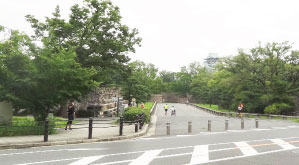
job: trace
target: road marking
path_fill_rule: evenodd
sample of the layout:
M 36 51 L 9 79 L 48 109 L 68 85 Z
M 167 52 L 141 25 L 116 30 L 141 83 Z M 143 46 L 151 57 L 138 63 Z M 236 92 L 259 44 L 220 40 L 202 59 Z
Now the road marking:
M 198 145 L 200 146 L 195 146 L 193 151 L 192 156 L 190 163 L 190 164 L 194 164 L 205 163 L 209 161 L 209 154 L 208 145 Z
M 256 155 L 246 155 L 231 157 L 220 159 L 211 160 L 207 163 L 218 162 L 228 160 L 232 160 L 242 158 L 250 157 L 260 155 L 264 155 L 266 154 L 279 152 L 291 150 L 292 149 L 280 149 L 282 150 L 277 150 L 265 152 L 259 153 Z M 294 149 L 298 148 L 297 149 L 299 148 L 299 147 L 297 147 L 295 148 Z
M 240 149 L 244 156 L 249 156 L 258 154 L 258 152 L 251 146 L 247 143 L 245 142 L 235 142 L 234 144 Z
M 274 129 L 289 129 L 286 127 L 271 127 Z
M 50 160 L 46 161 L 34 162 L 18 164 L 19 165 L 25 165 L 40 164 L 56 162 L 68 161 L 73 160 L 77 160 L 85 158 L 83 157 L 78 157 L 76 158 L 62 159 Z M 99 155 L 102 156 L 115 156 L 132 154 L 143 153 L 148 151 L 150 150 L 144 150 L 140 151 L 127 152 L 119 153 L 109 154 L 103 155 Z M 299 140 L 295 140 L 298 139 L 299 139 L 299 137 L 288 137 L 286 138 L 279 138 L 281 139 L 288 140 L 289 143 L 299 143 Z M 188 148 L 195 147 L 193 146 L 183 146 L 179 147 L 166 148 L 160 149 L 164 151 L 167 150 L 172 150 Z M 209 150 L 209 152 L 224 151 L 226 150 L 239 149 L 236 147 L 232 148 L 228 148 L 212 150 Z M 211 146 L 220 145 L 231 144 L 235 142 L 227 142 L 225 143 L 217 143 L 205 144 Z M 260 140 L 255 140 L 243 141 L 243 143 L 246 142 L 256 142 L 268 140 L 270 141 L 272 139 L 258 139 Z M 155 158 L 171 157 L 176 156 L 176 155 L 168 155 L 167 155 L 165 156 L 159 156 Z M 269 143 L 267 144 L 259 144 L 259 146 L 266 145 L 270 145 Z M 186 155 L 190 154 L 191 155 L 193 153 L 186 153 Z M 279 151 L 286 151 L 284 150 L 276 150 Z M 104 163 L 107 164 L 114 164 L 112 163 Z M 129 160 L 125 162 L 129 162 L 132 160 Z M 291 142 L 291 139 L 295 139 L 293 140 Z M 257 145 L 253 145 L 251 146 L 255 146 Z M 177 155 L 178 157 L 180 154 Z M 214 161 L 213 159 L 212 163 Z M 273 144 L 275 143 L 270 143 Z M 299 148 L 299 147 L 295 147 L 298 148 Z M 211 162 L 210 160 L 209 162 Z
M 78 148 L 76 149 L 64 149 L 50 150 L 38 151 L 26 152 L 12 153 L 4 154 L 0 154 L 0 156 L 5 156 L 18 155 L 29 154 L 42 153 L 53 152 L 68 151 L 80 151 L 95 150 L 104 150 L 108 148 Z
M 291 125 L 293 126 L 287 126 L 290 128 L 299 128 L 299 126 Z
M 105 156 L 92 156 L 90 157 L 86 157 L 70 164 L 68 165 L 87 165 L 104 157 Z
M 296 147 L 285 141 L 280 139 L 272 139 L 270 140 L 284 149 L 292 149 L 296 148 Z
M 145 165 L 149 164 L 162 150 L 150 150 L 152 151 L 147 151 L 140 156 L 128 165 L 141 165 L 139 164 Z

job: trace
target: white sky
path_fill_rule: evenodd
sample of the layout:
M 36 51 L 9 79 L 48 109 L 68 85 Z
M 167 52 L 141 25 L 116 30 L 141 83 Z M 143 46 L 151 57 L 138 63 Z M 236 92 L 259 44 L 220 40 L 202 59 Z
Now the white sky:
M 136 53 L 128 55 L 134 60 L 140 60 L 148 63 L 152 63 L 161 70 L 175 71 L 179 71 L 181 67 L 195 61 L 201 61 L 211 53 L 216 53 L 220 56 L 235 55 L 239 47 L 247 49 L 257 46 L 259 41 L 263 43 L 270 42 L 277 42 L 290 41 L 295 49 L 299 50 L 299 22 L 298 20 L 299 12 L 298 8 L 299 4 L 299 0 L 111 0 L 114 4 L 120 7 L 121 14 L 123 17 L 123 23 L 127 25 L 131 28 L 137 28 L 140 32 L 139 36 L 143 38 L 142 47 L 136 47 Z M 82 2 L 79 0 L 0 0 L 0 25 L 30 33 L 30 26 L 25 20 L 24 15 L 31 14 L 40 19 L 51 15 L 57 5 L 61 5 L 62 15 L 66 17 L 68 15 L 70 6 L 75 3 Z

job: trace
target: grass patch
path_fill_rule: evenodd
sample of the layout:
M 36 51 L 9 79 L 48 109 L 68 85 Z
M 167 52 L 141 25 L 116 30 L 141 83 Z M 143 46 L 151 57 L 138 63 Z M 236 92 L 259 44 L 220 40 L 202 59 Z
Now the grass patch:
M 27 117 L 13 116 L 12 118 L 12 122 L 8 123 L 4 123 L 0 125 L 0 137 L 7 136 L 13 136 L 32 135 L 43 135 L 44 133 L 44 129 L 45 125 L 44 121 L 40 122 L 39 121 L 35 121 L 33 117 Z M 67 122 L 67 119 L 59 117 L 52 117 L 50 118 L 49 119 L 49 134 L 54 134 L 56 133 L 55 128 L 64 128 Z M 73 121 L 73 124 L 77 123 L 77 121 Z
M 225 109 L 219 108 L 218 105 L 211 105 L 210 107 L 210 104 L 196 104 L 199 106 L 207 108 L 218 111 L 223 112 L 235 112 L 227 109 Z

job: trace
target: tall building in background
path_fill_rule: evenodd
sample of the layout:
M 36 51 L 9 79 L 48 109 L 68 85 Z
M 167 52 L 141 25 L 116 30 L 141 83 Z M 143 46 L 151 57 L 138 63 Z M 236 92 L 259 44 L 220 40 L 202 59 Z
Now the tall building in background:
M 204 63 L 204 68 L 205 66 L 208 70 L 213 72 L 214 70 L 215 72 L 215 67 L 217 64 L 219 60 L 218 54 L 216 53 L 209 53 L 208 57 L 205 59 L 204 60 L 203 65 Z

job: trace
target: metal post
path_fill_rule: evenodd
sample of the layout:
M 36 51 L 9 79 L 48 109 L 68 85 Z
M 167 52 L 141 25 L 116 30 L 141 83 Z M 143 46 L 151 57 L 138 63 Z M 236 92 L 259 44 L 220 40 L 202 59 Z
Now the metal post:
M 241 129 L 244 129 L 244 119 L 242 117 L 241 122 Z
M 225 122 L 225 130 L 228 130 L 228 119 L 226 119 Z
M 117 116 L 119 116 L 119 98 L 118 96 L 117 105 Z
M 138 118 L 139 124 L 139 129 L 142 129 L 142 116 L 140 114 Z
M 188 133 L 192 133 L 192 121 L 189 121 L 188 124 Z
M 138 132 L 138 123 L 139 122 L 135 123 L 135 133 Z
M 166 123 L 167 131 L 167 135 L 170 135 L 170 123 L 168 123 L 170 122 Z
M 92 139 L 92 133 L 93 123 L 93 119 L 91 116 L 89 119 L 89 126 L 88 139 Z
M 259 126 L 258 119 L 255 119 L 255 120 L 256 125 L 255 123 L 257 129 Z
M 45 120 L 45 124 L 44 137 L 44 142 L 48 142 L 49 128 L 49 120 L 47 119 Z
M 208 131 L 211 131 L 211 120 L 208 120 Z
M 120 123 L 119 136 L 122 136 L 123 134 L 123 119 L 124 121 L 123 117 L 120 117 Z

